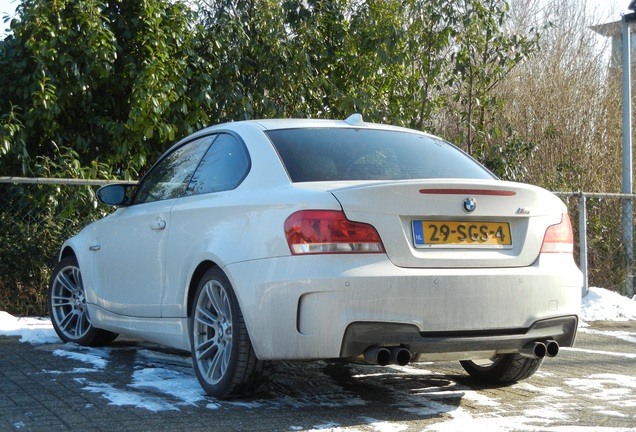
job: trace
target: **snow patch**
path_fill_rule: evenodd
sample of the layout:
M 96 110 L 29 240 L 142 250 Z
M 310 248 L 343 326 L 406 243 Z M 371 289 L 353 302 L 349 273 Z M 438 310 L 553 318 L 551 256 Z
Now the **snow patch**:
M 20 341 L 36 344 L 59 343 L 59 339 L 53 328 L 49 318 L 28 317 L 16 318 L 4 311 L 0 311 L 0 335 L 9 336 L 21 336 Z
M 155 412 L 171 410 L 179 411 L 175 405 L 170 403 L 163 397 L 149 395 L 145 393 L 136 392 L 115 388 L 111 384 L 101 383 L 87 382 L 86 386 L 82 389 L 94 393 L 100 393 L 106 399 L 110 401 L 109 405 L 122 406 L 133 406 L 146 409 Z
M 594 321 L 623 321 L 636 320 L 636 302 L 615 292 L 600 288 L 592 287 L 587 295 L 582 300 L 580 319 L 585 322 Z
M 160 394 L 169 394 L 186 405 L 195 405 L 199 402 L 205 400 L 206 396 L 198 382 L 193 376 L 189 376 L 174 370 L 159 368 L 144 368 L 135 371 L 133 374 L 133 383 L 129 385 L 131 388 L 145 390 L 155 391 Z
M 77 352 L 58 349 L 52 352 L 54 355 L 68 358 L 86 363 L 92 364 L 95 368 L 88 371 L 91 371 L 103 369 L 107 366 L 108 362 L 104 357 L 109 355 L 105 350 L 95 350 L 95 353 L 87 352 Z M 88 348 L 87 351 L 91 351 Z

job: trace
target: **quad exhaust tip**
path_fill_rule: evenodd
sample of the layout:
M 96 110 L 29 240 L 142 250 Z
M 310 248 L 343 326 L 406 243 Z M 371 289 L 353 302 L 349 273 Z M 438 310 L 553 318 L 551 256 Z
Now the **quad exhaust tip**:
M 559 345 L 556 341 L 552 340 L 550 340 L 546 342 L 546 355 L 549 357 L 555 357 L 559 352 Z
M 558 354 L 559 350 L 559 345 L 556 341 L 552 340 L 548 340 L 546 341 L 537 341 L 529 343 L 520 350 L 520 354 L 523 356 L 536 359 L 540 359 L 546 357 L 554 357 Z
M 405 366 L 409 364 L 412 356 L 409 350 L 403 347 L 397 346 L 390 347 L 372 346 L 364 351 L 363 355 L 366 362 L 372 364 L 383 366 L 391 364 L 396 364 L 401 366 Z M 553 340 L 548 340 L 544 341 L 538 341 L 532 342 L 526 345 L 519 351 L 522 356 L 537 359 L 541 359 L 545 357 L 555 357 L 559 351 L 559 344 Z
M 409 350 L 403 347 L 385 347 L 373 346 L 364 351 L 364 360 L 369 363 L 384 366 L 391 364 L 396 364 L 402 366 L 407 365 L 411 359 L 411 354 Z

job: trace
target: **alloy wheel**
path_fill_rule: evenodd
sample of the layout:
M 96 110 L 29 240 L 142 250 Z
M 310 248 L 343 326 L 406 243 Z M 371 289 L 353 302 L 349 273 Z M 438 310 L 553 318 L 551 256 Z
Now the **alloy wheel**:
M 231 302 L 225 289 L 222 284 L 215 280 L 210 280 L 203 287 L 196 303 L 193 330 L 195 359 L 204 379 L 210 384 L 214 385 L 220 382 L 226 374 L 231 356 L 233 337 L 232 314 Z
M 88 315 L 84 288 L 80 270 L 77 266 L 67 266 L 60 270 L 55 276 L 51 286 L 51 315 L 57 325 L 58 329 L 70 340 L 78 340 L 85 336 L 91 328 L 90 321 Z

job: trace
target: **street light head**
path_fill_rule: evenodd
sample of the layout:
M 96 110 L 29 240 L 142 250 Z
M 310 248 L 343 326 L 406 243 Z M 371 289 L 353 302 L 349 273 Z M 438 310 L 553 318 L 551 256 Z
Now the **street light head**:
M 636 0 L 631 0 L 629 5 L 628 8 L 628 9 L 632 11 L 636 11 Z

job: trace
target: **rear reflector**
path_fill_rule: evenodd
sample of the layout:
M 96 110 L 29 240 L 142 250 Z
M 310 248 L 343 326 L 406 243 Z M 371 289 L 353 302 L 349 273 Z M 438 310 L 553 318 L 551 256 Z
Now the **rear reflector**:
M 284 225 L 287 241 L 293 255 L 306 254 L 357 253 L 383 253 L 384 249 L 378 234 L 373 226 L 348 220 L 342 211 L 316 210 L 307 210 L 297 212 L 288 217 Z
M 573 236 L 571 223 L 568 214 L 563 213 L 561 222 L 558 224 L 550 226 L 546 231 L 540 253 L 573 253 Z

